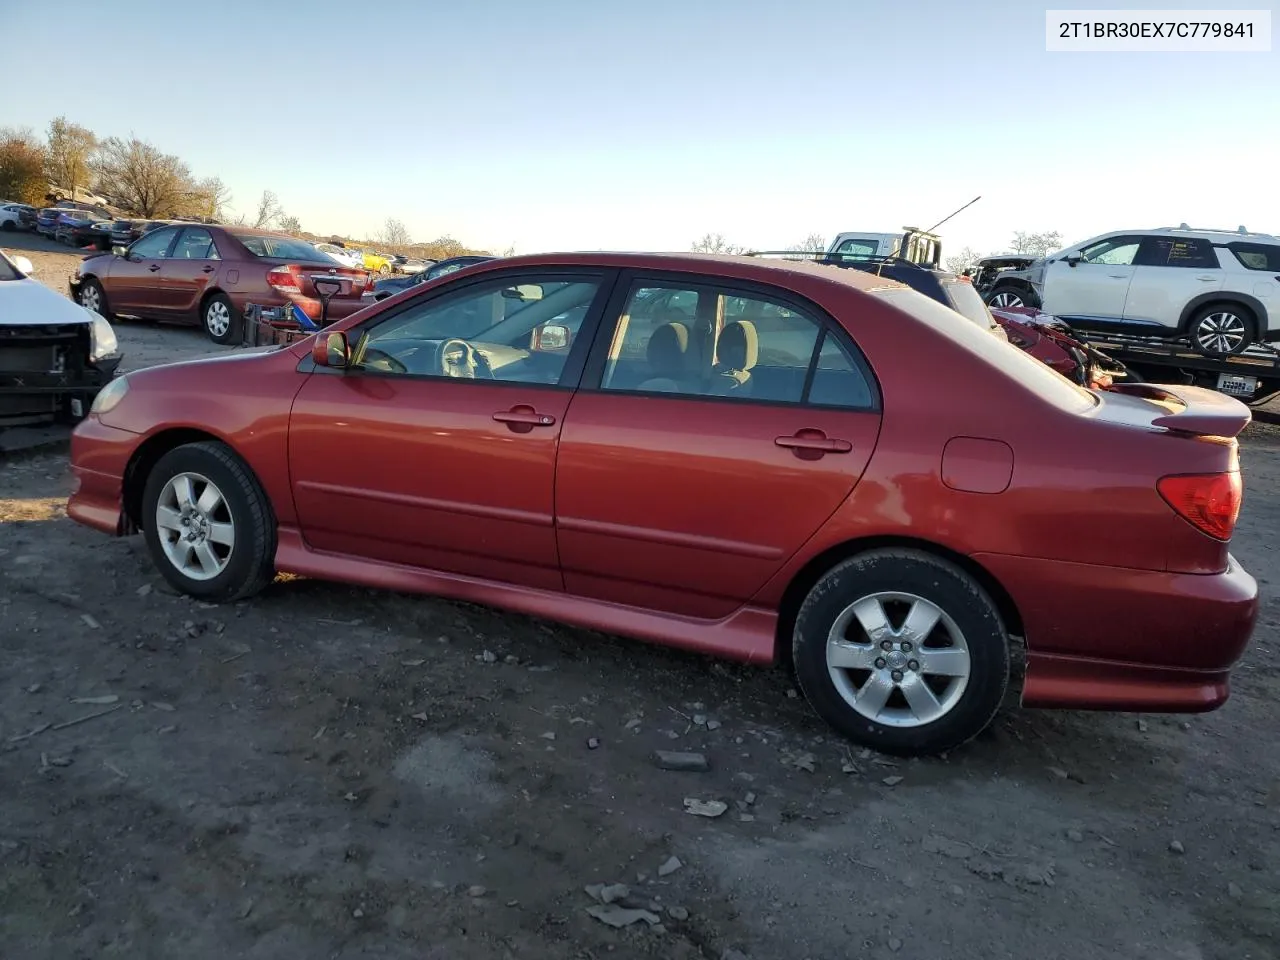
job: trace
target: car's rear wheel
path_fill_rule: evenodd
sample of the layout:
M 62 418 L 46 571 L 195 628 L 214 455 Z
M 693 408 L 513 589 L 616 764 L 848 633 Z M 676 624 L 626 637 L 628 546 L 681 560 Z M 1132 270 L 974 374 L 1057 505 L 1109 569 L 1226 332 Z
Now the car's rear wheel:
M 162 456 L 147 478 L 142 501 L 142 525 L 147 546 L 159 571 L 174 588 L 188 595 L 220 603 L 255 595 L 272 580 L 276 540 L 275 523 L 268 498 L 247 466 L 226 446 L 215 441 L 182 445 Z
M 5 220 L 0 223 L 0 230 L 7 232 L 12 232 L 16 230 L 16 226 L 13 220 Z
M 106 294 L 98 280 L 91 278 L 87 278 L 82 282 L 78 297 L 78 301 L 81 306 L 104 317 L 109 319 Z
M 1208 305 L 1193 316 L 1188 326 L 1191 342 L 1197 351 L 1208 356 L 1228 356 L 1240 353 L 1247 349 L 1255 340 L 1253 315 L 1234 303 Z
M 994 717 L 1008 686 L 1010 664 L 1007 633 L 997 607 L 978 583 L 953 564 L 927 553 L 902 548 L 870 551 L 838 564 L 815 584 L 798 612 L 793 640 L 793 658 L 799 684 L 812 705 L 839 732 L 861 744 L 890 754 L 919 755 L 943 752 L 964 743 L 982 731 Z
M 221 344 L 237 343 L 242 337 L 241 329 L 242 319 L 229 298 L 222 294 L 216 294 L 205 301 L 202 310 L 202 322 L 207 335 L 215 342 Z

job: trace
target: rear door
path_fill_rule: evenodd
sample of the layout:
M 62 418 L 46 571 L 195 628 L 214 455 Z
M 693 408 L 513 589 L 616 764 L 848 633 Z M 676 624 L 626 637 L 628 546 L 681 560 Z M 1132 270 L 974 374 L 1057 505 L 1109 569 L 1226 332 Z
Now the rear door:
M 692 275 L 625 275 L 600 328 L 582 386 L 572 399 L 561 436 L 556 485 L 557 540 L 566 589 L 572 594 L 699 618 L 722 618 L 745 604 L 838 507 L 859 481 L 880 431 L 879 397 L 873 380 L 854 344 L 817 308 L 771 287 L 743 286 Z M 632 314 L 660 301 L 693 307 L 687 318 L 631 327 Z
M 1124 312 L 1125 319 L 1136 323 L 1153 324 L 1172 329 L 1178 328 L 1184 307 L 1198 296 L 1220 290 L 1225 283 L 1225 273 L 1219 264 L 1217 253 L 1209 240 L 1199 238 L 1166 236 L 1150 236 L 1145 238 L 1140 249 L 1127 295 Z
M 125 255 L 112 261 L 109 276 L 102 281 L 112 312 L 135 316 L 164 318 L 172 314 L 172 300 L 166 301 L 160 273 L 179 232 L 177 227 L 165 227 L 147 234 L 131 245 Z
M 173 311 L 186 317 L 195 318 L 202 298 L 217 276 L 221 261 L 213 238 L 209 230 L 203 227 L 184 227 L 169 256 L 164 261 L 160 272 L 165 298 Z

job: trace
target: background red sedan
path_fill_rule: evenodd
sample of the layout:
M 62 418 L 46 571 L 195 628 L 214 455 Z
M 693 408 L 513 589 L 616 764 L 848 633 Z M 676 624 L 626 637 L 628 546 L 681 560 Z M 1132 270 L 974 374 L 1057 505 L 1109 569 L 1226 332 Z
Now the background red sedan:
M 321 317 L 321 304 L 312 277 L 318 273 L 347 279 L 328 306 L 329 320 L 344 318 L 362 307 L 361 296 L 372 282 L 369 273 L 341 265 L 304 240 L 253 228 L 197 224 L 172 224 L 145 234 L 120 253 L 108 253 L 84 259 L 71 281 L 71 296 L 85 307 L 109 317 L 118 316 L 200 324 L 215 343 L 240 343 L 244 307 L 250 303 L 266 306 L 298 305 L 312 320 Z
M 251 596 L 281 572 L 461 598 L 748 661 L 791 661 L 808 700 L 842 734 L 880 750 L 908 754 L 951 749 L 988 725 L 1010 684 L 1012 650 L 1025 647 L 1024 705 L 1175 712 L 1213 709 L 1228 697 L 1229 669 L 1245 649 L 1257 612 L 1257 585 L 1227 552 L 1242 497 L 1236 436 L 1250 418 L 1244 405 L 1214 392 L 1142 384 L 1106 392 L 1085 390 L 935 301 L 866 272 L 800 262 L 670 255 L 581 254 L 500 259 L 424 284 L 294 346 L 133 372 L 105 389 L 73 437 L 71 517 L 113 535 L 142 531 L 159 570 L 179 591 L 218 602 Z

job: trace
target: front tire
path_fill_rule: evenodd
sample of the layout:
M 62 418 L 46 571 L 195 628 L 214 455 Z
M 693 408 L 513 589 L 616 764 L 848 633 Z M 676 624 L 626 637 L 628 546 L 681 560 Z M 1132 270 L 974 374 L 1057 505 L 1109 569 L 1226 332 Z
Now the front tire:
M 1212 357 L 1232 356 L 1244 352 L 1256 339 L 1256 324 L 1252 314 L 1236 304 L 1226 303 L 1207 306 L 1192 316 L 1187 329 L 1193 347 L 1201 354 Z
M 226 445 L 216 442 L 198 442 L 177 447 L 163 456 L 148 475 L 142 499 L 142 523 L 145 540 L 154 563 L 168 583 L 183 594 L 214 602 L 231 602 L 259 593 L 273 579 L 277 529 L 269 500 L 251 471 Z
M 1019 307 L 1036 308 L 1040 306 L 1039 300 L 1030 292 L 1021 288 L 1007 285 L 1005 286 L 998 286 L 989 293 L 986 302 L 988 306 L 999 308 L 1015 308 Z
M 391 269 L 389 265 L 385 263 L 378 267 L 378 274 L 385 276 L 391 274 Z
M 110 319 L 106 295 L 104 290 L 99 281 L 93 278 L 87 278 L 82 282 L 78 297 L 78 303 L 84 308 L 97 313 L 105 318 Z
M 903 549 L 869 551 L 838 564 L 817 582 L 800 608 L 793 637 L 793 659 L 799 685 L 817 712 L 840 733 L 858 743 L 884 753 L 908 756 L 943 753 L 973 738 L 990 724 L 1006 693 L 1010 671 L 1008 634 L 996 606 L 979 584 L 952 563 L 925 552 Z
M 215 294 L 206 301 L 201 309 L 202 324 L 206 333 L 213 342 L 225 345 L 237 343 L 243 338 L 242 327 L 243 319 L 228 297 L 223 294 Z

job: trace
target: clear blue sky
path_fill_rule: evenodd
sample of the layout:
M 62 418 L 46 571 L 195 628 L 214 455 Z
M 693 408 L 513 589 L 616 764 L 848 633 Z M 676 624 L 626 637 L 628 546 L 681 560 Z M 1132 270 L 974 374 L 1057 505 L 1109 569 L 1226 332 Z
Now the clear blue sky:
M 984 199 L 943 228 L 946 249 L 1004 250 L 1013 231 L 1058 229 L 1070 241 L 1115 228 L 1186 222 L 1280 232 L 1280 54 L 1051 54 L 1044 51 L 1044 9 L 1137 5 L 1006 0 L 852 0 L 789 5 L 761 0 L 486 0 L 271 3 L 79 2 L 0 0 L 7 87 L 0 123 L 44 128 L 59 113 L 106 136 L 134 134 L 186 159 L 197 176 L 218 175 L 233 189 L 232 207 L 248 209 L 266 187 L 313 232 L 372 233 L 390 216 L 403 220 L 419 240 L 449 233 L 468 244 L 501 249 L 682 249 L 708 231 L 757 248 L 788 245 L 813 232 L 927 226 L 980 193 Z M 1275 10 L 1275 0 L 1230 4 L 1165 2 L 1160 8 L 1248 7 Z M 75 38 L 75 57 L 54 55 L 59 39 Z

